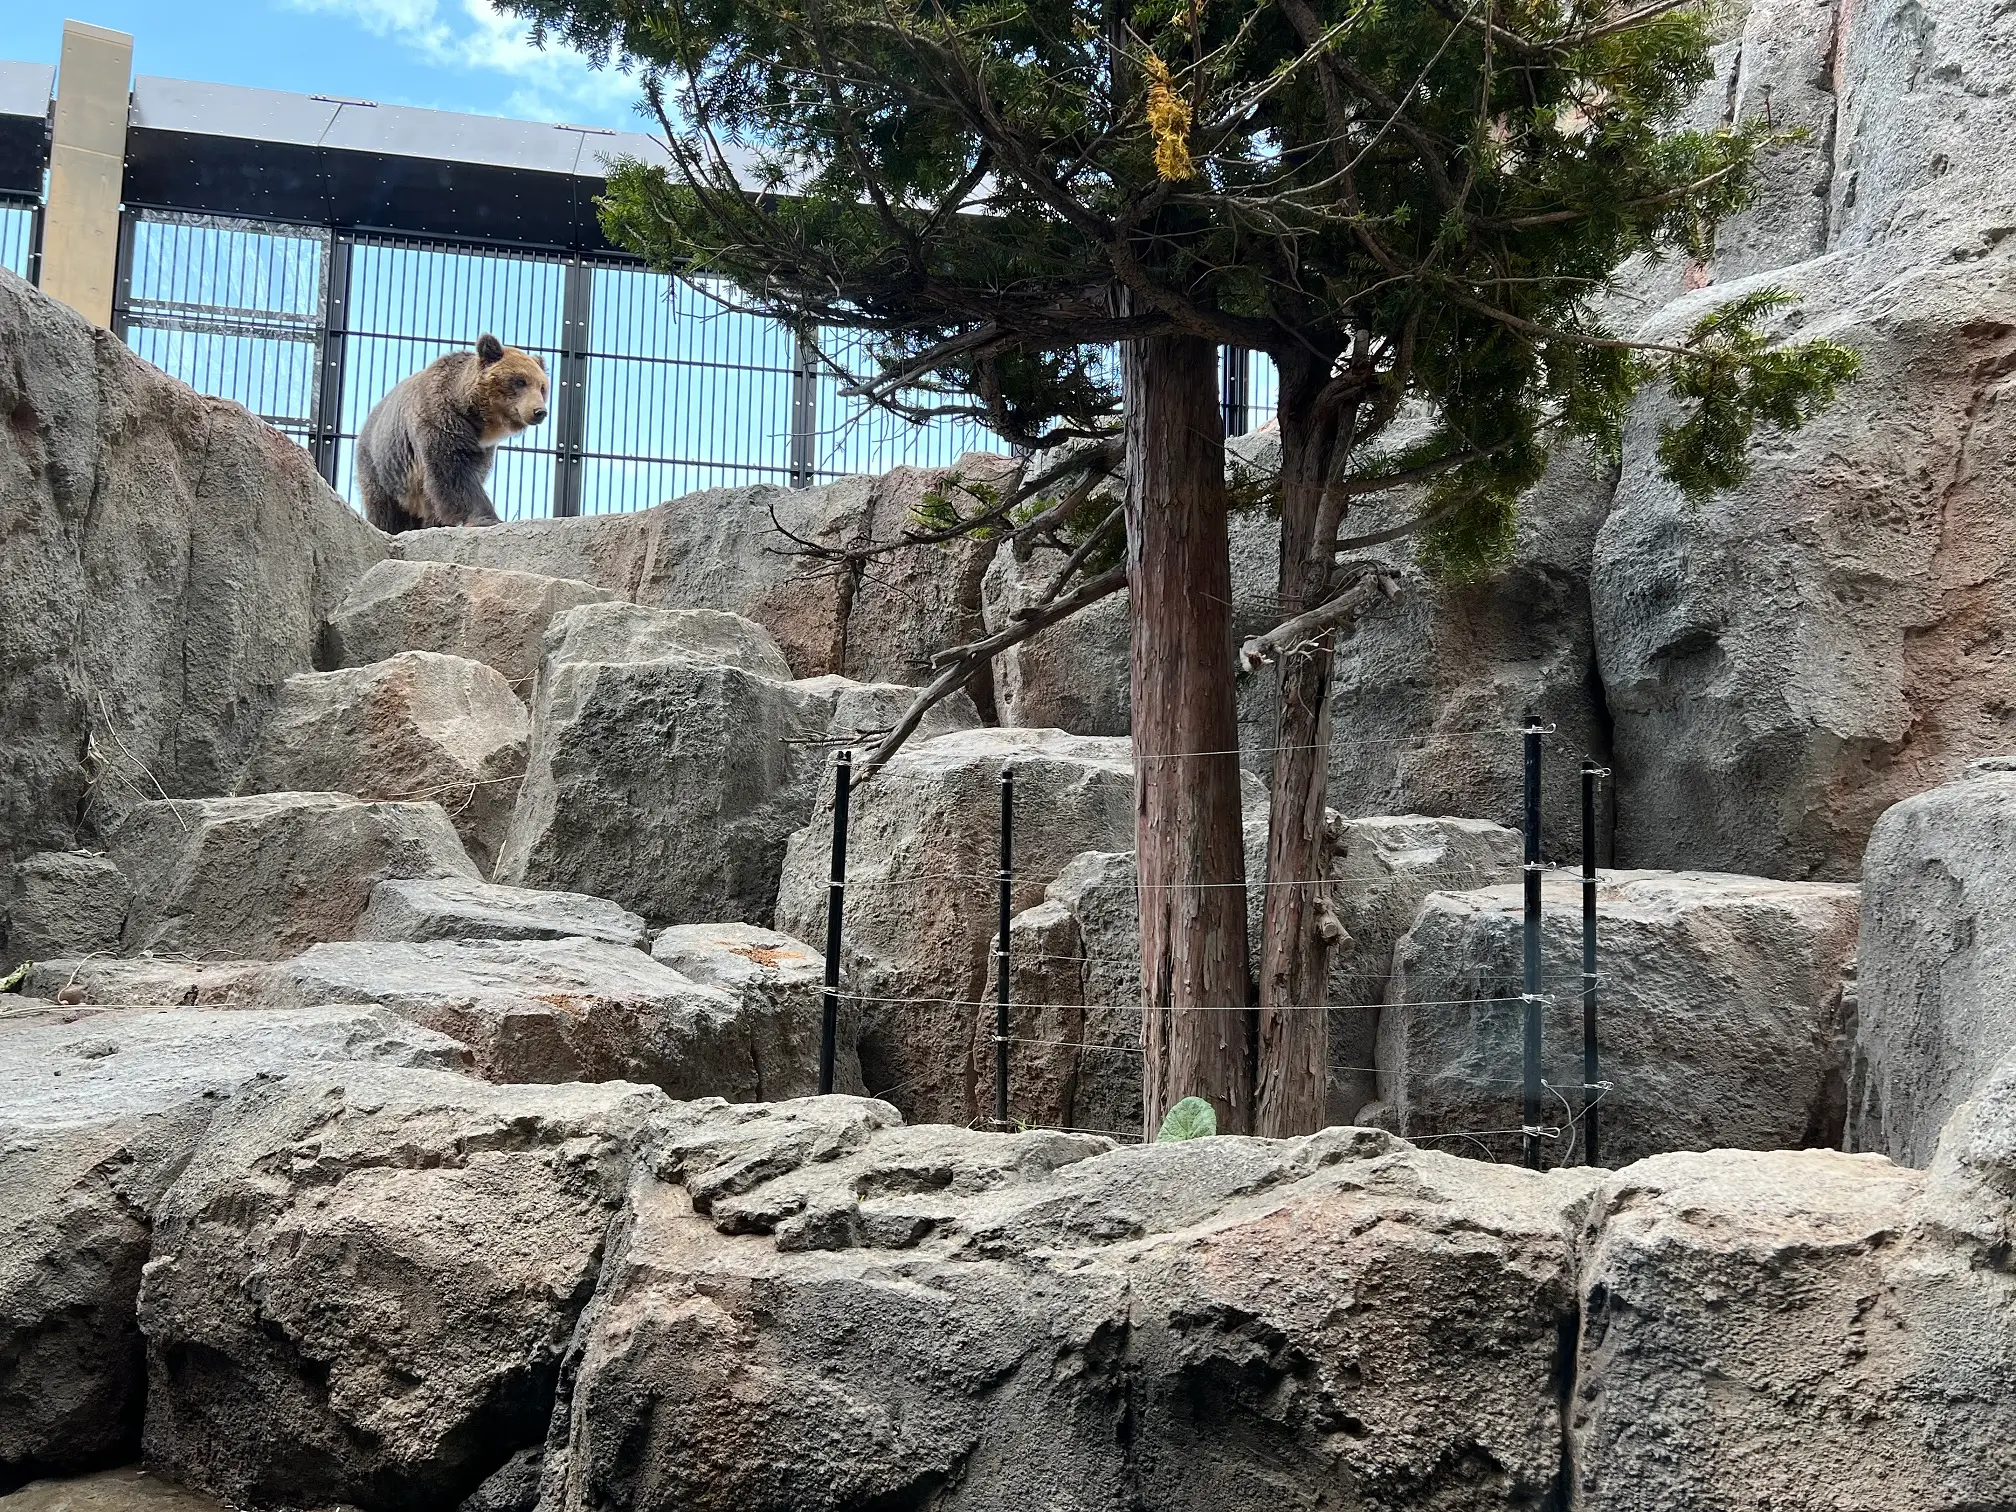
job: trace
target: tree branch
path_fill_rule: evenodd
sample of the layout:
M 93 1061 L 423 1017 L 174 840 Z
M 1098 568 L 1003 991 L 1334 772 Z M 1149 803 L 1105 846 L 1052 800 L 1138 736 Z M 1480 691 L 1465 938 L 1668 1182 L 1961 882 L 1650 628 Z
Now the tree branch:
M 1347 588 L 1325 603 L 1287 619 L 1265 633 L 1248 639 L 1241 648 L 1238 657 L 1241 668 L 1249 673 L 1353 620 L 1378 599 L 1396 597 L 1401 583 L 1390 567 L 1380 564 L 1366 564 Z
M 856 786 L 869 780 L 894 756 L 932 708 L 963 687 L 995 655 L 1127 586 L 1125 565 L 1118 565 L 1082 583 L 1075 591 L 1044 605 L 1019 611 L 1011 623 L 983 639 L 936 654 L 930 664 L 941 669 L 932 682 L 919 692 L 909 709 L 855 773 Z

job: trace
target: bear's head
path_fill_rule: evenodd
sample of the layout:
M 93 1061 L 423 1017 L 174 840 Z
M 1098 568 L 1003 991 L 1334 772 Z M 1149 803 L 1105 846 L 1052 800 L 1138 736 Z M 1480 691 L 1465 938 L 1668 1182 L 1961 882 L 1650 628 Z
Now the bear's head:
M 492 444 L 544 421 L 548 413 L 549 379 L 541 360 L 515 347 L 504 346 L 493 335 L 485 334 L 478 340 L 474 402 L 483 417 L 483 441 Z

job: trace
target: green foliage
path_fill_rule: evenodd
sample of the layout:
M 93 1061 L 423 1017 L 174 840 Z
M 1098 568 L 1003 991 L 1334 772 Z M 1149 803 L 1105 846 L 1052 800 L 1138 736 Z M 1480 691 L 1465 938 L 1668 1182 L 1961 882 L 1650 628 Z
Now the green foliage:
M 1657 376 L 1689 407 L 1661 440 L 1660 462 L 1690 491 L 1727 486 L 1755 429 L 1803 424 L 1854 370 L 1838 346 L 1771 347 L 1754 295 L 1703 323 L 1676 355 L 1626 339 L 1603 319 L 1613 270 L 1633 255 L 1708 255 L 1716 223 L 1747 202 L 1758 157 L 1782 140 L 1756 119 L 1713 130 L 1682 128 L 1682 114 L 1711 75 L 1707 12 L 1584 0 L 710 0 L 495 0 L 582 50 L 635 68 L 669 135 L 675 166 L 619 164 L 600 208 L 610 238 L 810 337 L 869 332 L 859 391 L 910 416 L 971 415 L 1014 442 L 1045 445 L 1110 429 L 1117 406 L 1108 344 L 1173 329 L 1270 352 L 1282 372 L 1282 406 L 1319 462 L 1303 475 L 1377 482 L 1367 455 L 1401 414 L 1429 414 L 1439 456 L 1470 459 L 1435 477 L 1424 559 L 1451 576 L 1478 570 L 1510 545 L 1515 501 L 1561 434 L 1582 435 L 1614 458 L 1631 394 Z M 980 514 L 951 499 L 926 505 L 930 530 Z
M 1156 1136 L 1156 1143 L 1179 1141 L 1215 1136 L 1217 1131 L 1215 1112 L 1211 1104 L 1202 1098 L 1192 1096 L 1183 1098 L 1169 1109 Z
M 1685 355 L 1674 355 L 1665 369 L 1673 395 L 1694 405 L 1686 419 L 1663 424 L 1657 451 L 1662 470 L 1694 501 L 1741 482 L 1748 474 L 1747 443 L 1760 423 L 1782 431 L 1796 430 L 1832 402 L 1840 386 L 1859 373 L 1860 354 L 1831 340 L 1817 340 L 1773 349 L 1758 322 L 1793 302 L 1785 291 L 1769 287 L 1730 301 L 1691 327 L 1683 344 Z

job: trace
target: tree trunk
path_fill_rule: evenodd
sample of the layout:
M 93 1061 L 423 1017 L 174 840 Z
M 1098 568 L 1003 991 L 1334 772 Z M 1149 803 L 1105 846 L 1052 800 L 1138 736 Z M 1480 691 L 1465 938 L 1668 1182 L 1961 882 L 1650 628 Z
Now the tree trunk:
M 1326 1125 L 1329 1047 L 1326 976 L 1335 926 L 1327 882 L 1329 855 L 1325 834 L 1334 636 L 1326 632 L 1278 658 L 1278 702 L 1260 963 L 1256 1133 L 1281 1138 L 1312 1132 Z M 1281 391 L 1282 471 L 1281 549 L 1277 587 L 1282 618 L 1314 608 L 1329 597 L 1339 512 L 1326 490 L 1337 425 L 1312 416 L 1309 397 L 1324 375 L 1283 370 Z
M 1248 1133 L 1253 1129 L 1252 1040 L 1237 717 L 1232 662 L 1231 591 L 1222 421 L 1218 407 L 1215 345 L 1189 336 L 1155 336 L 1123 344 L 1128 473 L 1125 496 L 1132 647 L 1132 695 L 1141 939 L 1145 1127 L 1152 1139 L 1170 1105 L 1193 1094 L 1213 1103 L 1221 1133 Z

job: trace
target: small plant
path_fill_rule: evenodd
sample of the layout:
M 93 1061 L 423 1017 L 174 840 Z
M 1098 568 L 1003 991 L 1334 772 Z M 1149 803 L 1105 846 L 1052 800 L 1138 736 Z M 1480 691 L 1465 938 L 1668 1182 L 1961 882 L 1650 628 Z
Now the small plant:
M 1214 1136 L 1218 1133 L 1214 1107 L 1202 1097 L 1190 1096 L 1180 1100 L 1168 1110 L 1156 1138 L 1156 1143 L 1182 1141 Z

